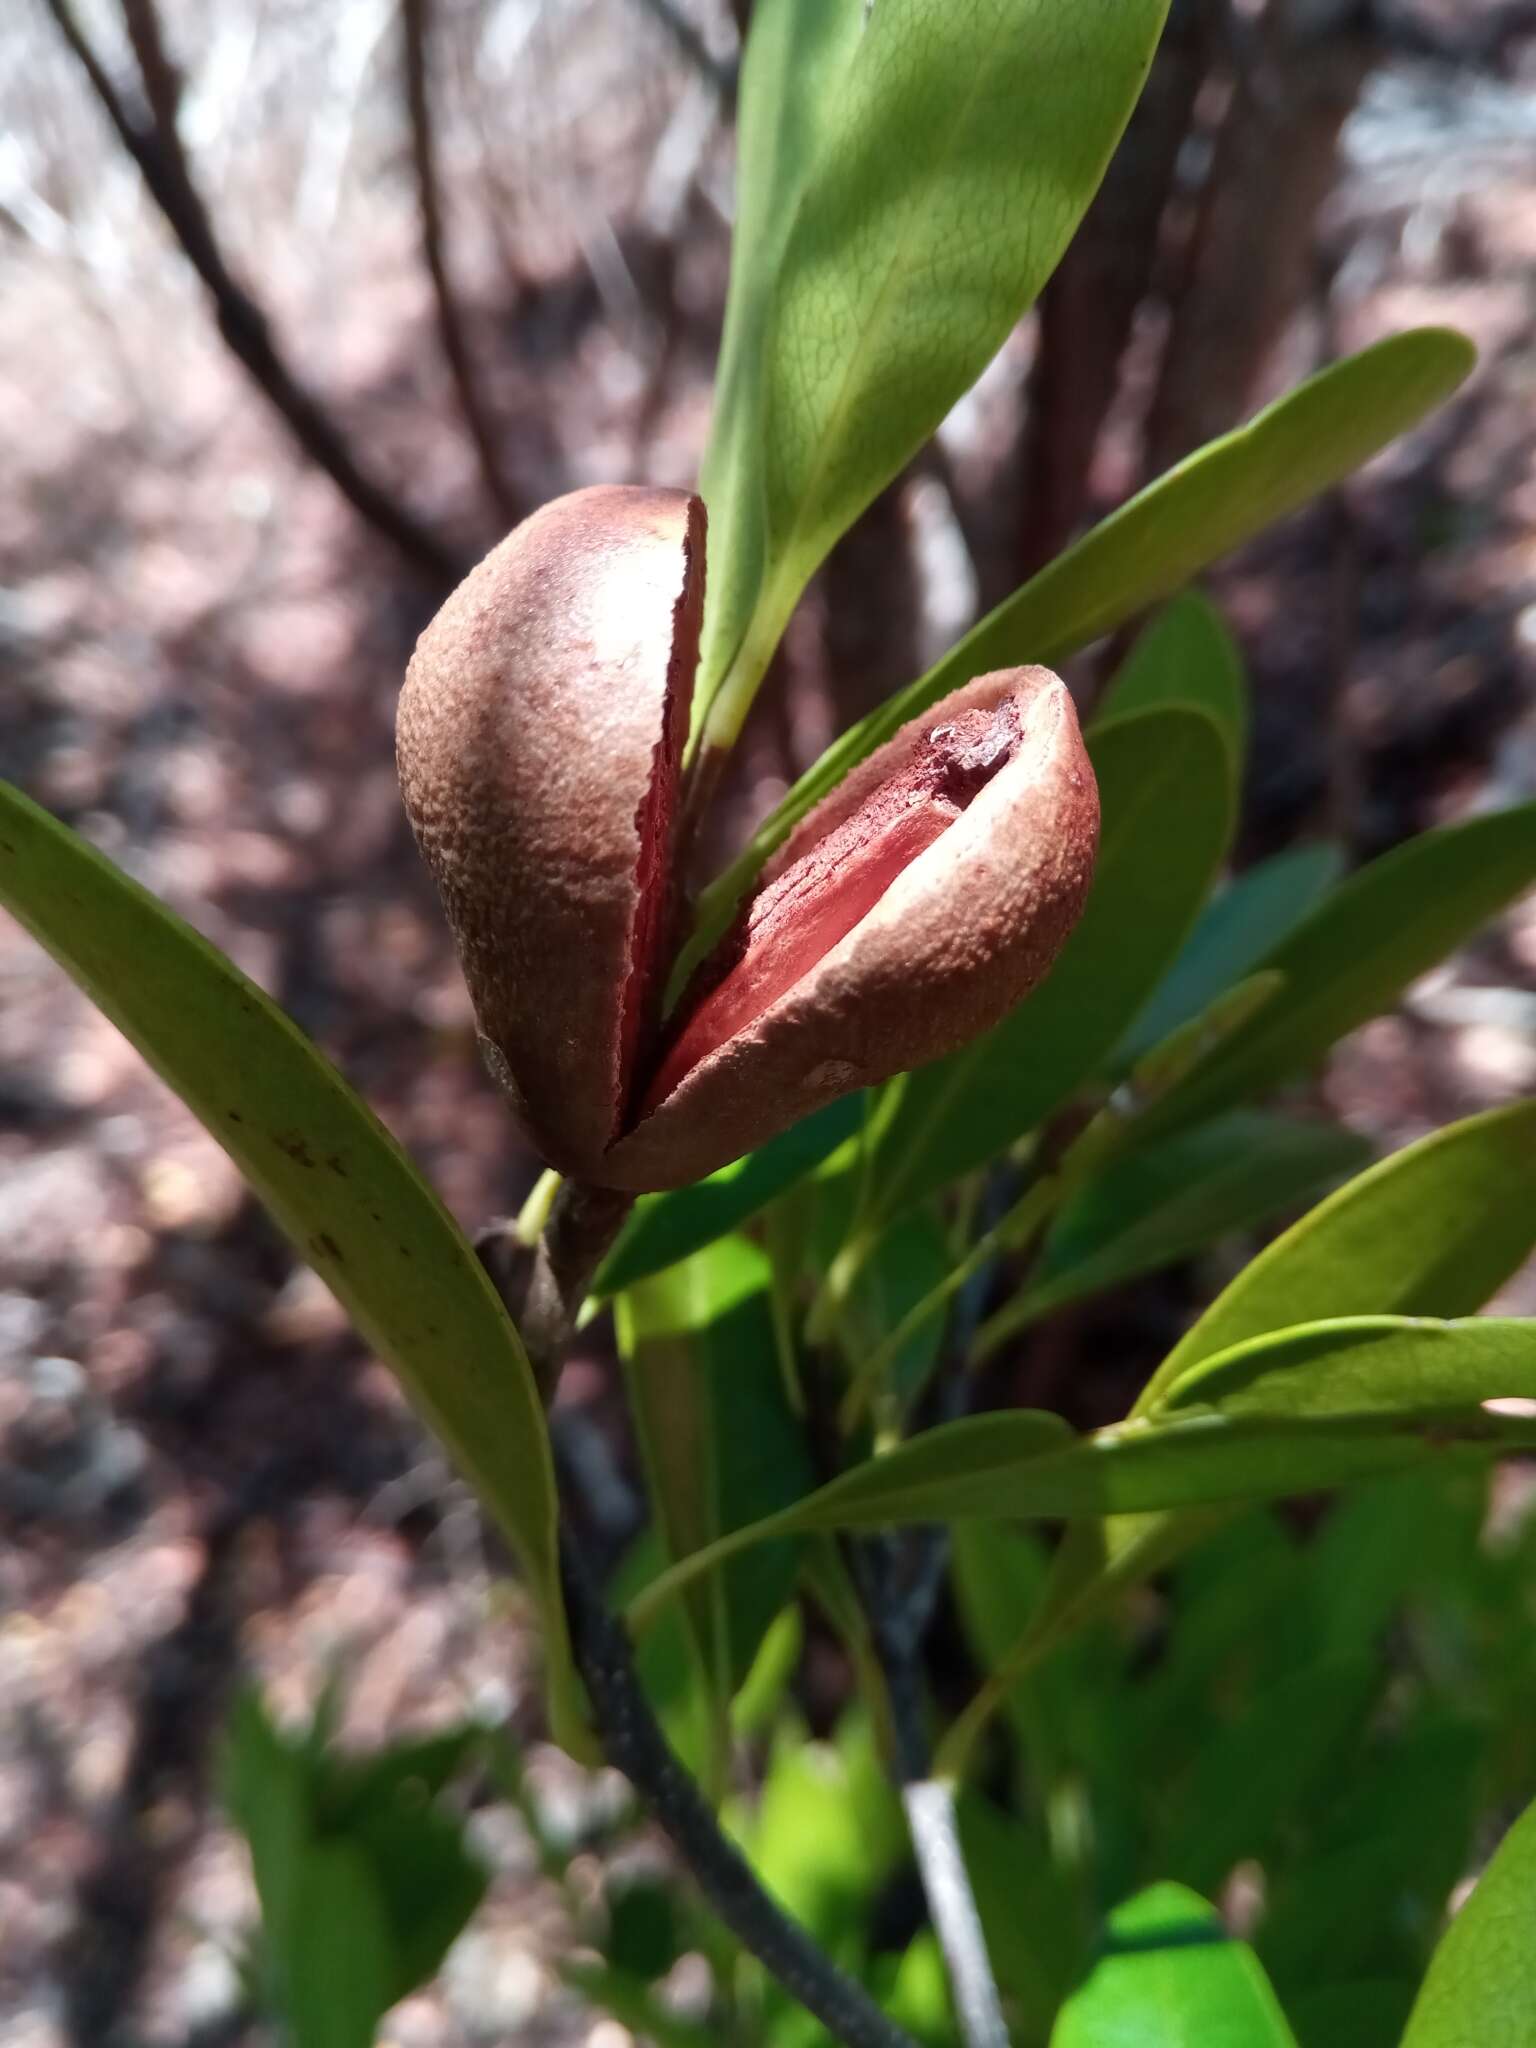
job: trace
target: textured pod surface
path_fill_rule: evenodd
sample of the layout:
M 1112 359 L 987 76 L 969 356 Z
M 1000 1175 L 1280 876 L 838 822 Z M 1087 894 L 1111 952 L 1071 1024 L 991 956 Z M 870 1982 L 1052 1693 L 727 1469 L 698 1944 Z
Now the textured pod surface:
M 654 1018 L 667 942 L 680 751 L 686 735 L 703 600 L 704 514 L 701 502 L 683 491 L 603 486 L 558 498 L 518 526 L 456 590 L 420 638 L 399 703 L 396 747 L 405 805 L 453 929 L 489 1062 L 541 1153 L 564 1172 L 593 1177 L 627 1117 L 636 1061 Z
M 631 1130 L 607 1155 L 600 1177 L 616 1186 L 642 1188 L 683 1185 L 735 1158 L 835 1097 L 953 1052 L 998 1022 L 1044 976 L 1081 912 L 1091 879 L 1098 829 L 1098 793 L 1070 697 L 1060 679 L 1042 668 L 1022 668 L 980 677 L 901 730 L 805 819 L 767 870 L 742 917 L 686 998 Z

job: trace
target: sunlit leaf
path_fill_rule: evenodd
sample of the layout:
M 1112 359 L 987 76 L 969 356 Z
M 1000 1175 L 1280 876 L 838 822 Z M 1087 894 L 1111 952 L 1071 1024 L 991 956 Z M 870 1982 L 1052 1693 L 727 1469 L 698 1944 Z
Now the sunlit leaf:
M 1536 1946 L 1530 1935 L 1536 1908 L 1536 1807 L 1531 1807 L 1516 1821 L 1438 1946 L 1412 2012 L 1400 2048 L 1488 2048 L 1493 2042 L 1521 2048 L 1536 2039 Z
M 1536 1246 L 1536 1101 L 1469 1117 L 1395 1153 L 1333 1194 L 1252 1261 L 1204 1313 L 1154 1374 L 1136 1405 L 1144 1413 L 1195 1363 L 1243 1342 L 1297 1322 L 1363 1315 L 1471 1315 L 1518 1269 Z
M 394 1368 L 416 1405 L 513 1542 L 540 1608 L 553 1702 L 563 1741 L 583 1746 L 557 1570 L 555 1485 L 542 1406 L 518 1335 L 470 1245 L 395 1140 L 298 1028 L 221 953 L 85 842 L 7 785 L 0 784 L 0 901 L 36 936 L 218 1139 L 297 1249 L 339 1297 L 367 1342 Z
M 1066 2001 L 1051 2037 L 1051 2048 L 1295 2048 L 1294 2038 L 1260 1964 L 1247 1945 L 1229 1935 L 1213 1907 L 1181 1885 L 1162 1882 L 1111 1913 L 1101 1954 L 1084 1982 Z
M 755 545 L 754 518 L 732 512 L 727 530 L 744 563 L 760 563 L 756 590 L 732 573 L 712 629 L 701 686 L 710 740 L 730 744 L 799 594 L 830 547 L 928 438 L 983 369 L 1050 275 L 1091 199 L 1144 81 L 1166 10 L 1166 0 L 978 0 L 958 11 L 945 0 L 880 0 L 849 56 L 841 11 L 803 143 L 814 149 L 780 245 L 772 206 L 754 202 L 752 270 L 777 269 L 772 294 L 751 292 L 751 304 L 765 303 L 760 350 L 741 351 L 744 379 L 756 354 L 764 387 L 751 454 L 725 429 L 735 502 L 757 506 L 741 472 L 748 460 L 761 471 L 762 545 Z M 733 394 L 732 413 L 753 417 L 749 392 Z M 765 154 L 756 144 L 744 174 L 762 173 Z

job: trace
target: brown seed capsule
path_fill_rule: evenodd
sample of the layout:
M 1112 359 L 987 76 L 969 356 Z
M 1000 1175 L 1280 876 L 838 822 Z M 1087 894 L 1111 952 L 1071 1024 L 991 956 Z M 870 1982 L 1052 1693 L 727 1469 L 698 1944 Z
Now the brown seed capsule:
M 1099 827 L 1097 790 L 1068 692 L 1049 670 L 1025 667 L 978 678 L 902 729 L 809 814 L 768 869 L 738 921 L 685 998 L 628 1134 L 609 1150 L 598 1176 L 605 1184 L 634 1189 L 682 1185 L 725 1164 L 836 1097 L 954 1051 L 996 1023 L 1043 977 L 1079 916 L 1091 877 Z
M 638 1054 L 653 1025 L 668 945 L 678 775 L 698 650 L 704 579 L 704 512 L 700 500 L 680 491 L 618 486 L 583 490 L 554 501 L 522 523 L 456 590 L 420 639 L 399 704 L 396 744 L 405 805 L 455 934 L 488 1060 L 542 1154 L 564 1172 L 601 1180 L 605 1153 L 625 1126 Z

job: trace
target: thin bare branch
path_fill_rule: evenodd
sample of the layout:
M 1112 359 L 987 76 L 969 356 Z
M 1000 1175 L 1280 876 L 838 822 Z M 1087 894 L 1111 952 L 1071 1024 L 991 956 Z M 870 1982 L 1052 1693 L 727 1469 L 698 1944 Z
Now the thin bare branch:
M 141 70 L 142 108 L 130 107 L 82 29 L 69 0 L 44 0 L 45 6 L 183 252 L 208 291 L 220 336 L 308 457 L 324 470 L 356 511 L 391 542 L 430 584 L 443 589 L 459 579 L 463 566 L 447 545 L 360 467 L 340 427 L 291 368 L 275 340 L 263 309 L 230 273 L 207 210 L 193 180 L 173 117 L 179 90 L 176 72 L 167 56 L 152 0 L 123 0 L 124 16 Z
M 401 0 L 405 82 L 417 190 L 423 255 L 432 283 L 439 337 L 466 430 L 476 450 L 486 492 L 506 525 L 514 525 L 523 513 L 502 464 L 491 412 L 478 383 L 462 316 L 449 273 L 431 85 L 430 51 L 433 19 L 430 0 Z

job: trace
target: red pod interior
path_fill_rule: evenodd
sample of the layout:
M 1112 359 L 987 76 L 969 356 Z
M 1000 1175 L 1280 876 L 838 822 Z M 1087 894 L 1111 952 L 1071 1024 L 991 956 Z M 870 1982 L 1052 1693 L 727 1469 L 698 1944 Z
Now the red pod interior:
M 967 710 L 924 731 L 909 760 L 754 895 L 703 970 L 681 1013 L 681 1022 L 644 1097 L 642 1115 L 654 1109 L 696 1065 L 746 1028 L 808 973 L 870 912 L 900 874 L 950 826 L 1014 755 L 1022 738 L 1019 706 L 1012 696 L 992 707 Z

